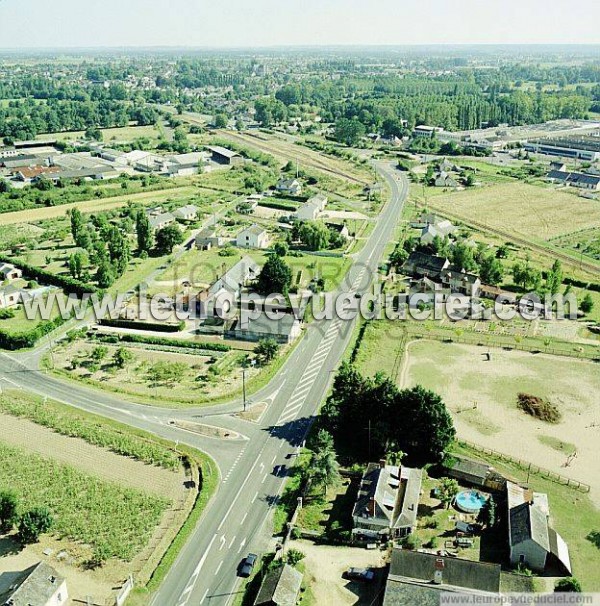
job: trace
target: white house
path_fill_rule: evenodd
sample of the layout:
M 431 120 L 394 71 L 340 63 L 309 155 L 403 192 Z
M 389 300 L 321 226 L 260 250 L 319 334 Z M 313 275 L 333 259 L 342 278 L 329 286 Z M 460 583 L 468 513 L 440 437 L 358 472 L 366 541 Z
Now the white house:
M 176 219 L 171 213 L 163 213 L 159 214 L 150 215 L 149 218 L 150 225 L 154 230 L 159 230 L 165 227 L 174 223 Z
M 259 225 L 255 224 L 250 227 L 243 230 L 236 236 L 236 245 L 241 248 L 249 248 L 266 249 L 269 245 L 269 239 L 267 231 Z
M 66 580 L 62 577 L 50 566 L 44 562 L 40 562 L 18 574 L 7 590 L 0 594 L 0 604 L 14 606 L 62 606 L 68 603 L 69 599 Z
M 198 208 L 194 205 L 187 205 L 177 209 L 172 213 L 175 219 L 183 221 L 192 221 L 197 219 L 198 215 Z
M 18 304 L 20 300 L 21 291 L 11 285 L 9 285 L 3 288 L 0 288 L 0 309 L 4 309 L 12 307 Z
M 313 203 L 308 202 L 299 207 L 296 213 L 296 218 L 301 221 L 310 221 L 315 220 L 320 216 L 321 211 L 317 205 Z
M 0 281 L 12 281 L 21 278 L 23 274 L 23 271 L 11 264 L 5 263 L 0 263 Z
M 296 179 L 280 179 L 276 186 L 277 191 L 291 195 L 297 196 L 301 195 L 302 191 L 302 186 L 300 182 Z

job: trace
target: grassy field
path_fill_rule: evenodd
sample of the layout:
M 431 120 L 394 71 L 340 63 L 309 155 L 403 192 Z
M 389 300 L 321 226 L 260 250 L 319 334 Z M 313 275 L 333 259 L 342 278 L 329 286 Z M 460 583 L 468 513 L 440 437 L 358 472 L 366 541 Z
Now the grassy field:
M 103 199 L 95 199 L 71 203 L 58 206 L 38 208 L 0 214 L 0 225 L 11 225 L 21 223 L 31 223 L 65 216 L 70 209 L 77 208 L 83 213 L 96 213 L 122 207 L 129 203 L 148 205 L 160 204 L 171 200 L 180 199 L 184 205 L 186 200 L 197 195 L 197 190 L 189 185 L 181 187 L 172 187 L 168 189 L 121 195 Z
M 457 192 L 440 193 L 429 197 L 430 204 L 441 211 L 445 209 L 449 212 L 464 218 L 467 223 L 471 220 L 539 242 L 593 226 L 600 227 L 600 203 L 547 186 L 538 186 L 512 180 L 508 182 L 501 182 L 479 188 L 472 188 Z M 422 200 L 422 186 L 412 185 L 413 196 Z
M 101 129 L 102 135 L 102 142 L 106 143 L 125 142 L 130 142 L 140 138 L 146 138 L 152 141 L 158 141 L 160 137 L 160 132 L 155 126 L 129 126 L 113 128 Z M 85 131 L 74 131 L 70 132 L 64 132 L 41 134 L 36 137 L 37 140 L 48 140 L 69 141 L 81 139 L 85 138 Z
M 112 483 L 103 481 L 91 475 L 83 473 L 71 466 L 56 463 L 51 459 L 32 454 L 22 449 L 10 447 L 0 442 L 0 467 L 2 471 L 0 478 L 0 489 L 13 489 L 27 507 L 46 506 L 52 511 L 55 523 L 53 532 L 66 537 L 98 547 L 102 546 L 110 556 L 130 561 L 146 543 L 168 505 L 168 501 Z
M 151 285 L 150 293 L 163 292 L 172 292 L 176 285 L 184 279 L 188 279 L 196 286 L 208 285 L 215 281 L 216 277 L 223 274 L 245 256 L 249 256 L 260 265 L 264 265 L 266 258 L 266 253 L 262 251 L 234 249 L 236 254 L 229 256 L 221 256 L 219 248 L 206 251 L 194 250 L 187 252 L 177 261 L 157 277 L 157 284 Z M 312 279 L 318 276 L 325 278 L 325 290 L 332 290 L 341 283 L 351 264 L 351 259 L 343 257 L 322 257 L 308 254 L 304 254 L 300 257 L 288 256 L 284 259 L 292 271 L 293 280 L 292 284 L 301 288 L 306 288 Z

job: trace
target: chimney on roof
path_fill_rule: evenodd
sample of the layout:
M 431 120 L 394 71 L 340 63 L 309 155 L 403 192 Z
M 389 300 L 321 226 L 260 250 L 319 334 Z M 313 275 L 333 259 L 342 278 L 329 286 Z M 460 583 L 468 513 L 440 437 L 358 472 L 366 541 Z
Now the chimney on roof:
M 379 461 L 379 465 L 380 469 L 384 469 L 386 467 L 387 463 L 387 462 L 386 458 L 381 458 Z
M 368 513 L 369 517 L 375 517 L 375 512 L 376 502 L 374 497 L 371 497 L 369 501 L 367 509 L 368 509 Z

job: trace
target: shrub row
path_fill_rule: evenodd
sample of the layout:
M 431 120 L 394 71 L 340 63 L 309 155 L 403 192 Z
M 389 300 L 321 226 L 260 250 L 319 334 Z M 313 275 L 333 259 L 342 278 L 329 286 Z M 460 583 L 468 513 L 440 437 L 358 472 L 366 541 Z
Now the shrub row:
M 97 287 L 91 284 L 85 283 L 67 276 L 57 275 L 42 268 L 28 264 L 18 260 L 13 259 L 0 254 L 0 262 L 9 263 L 22 270 L 27 277 L 48 285 L 56 286 L 60 288 L 67 294 L 74 294 L 80 297 L 84 294 L 88 293 L 92 294 L 98 292 Z
M 219 343 L 189 341 L 181 339 L 174 339 L 131 334 L 124 334 L 122 335 L 97 335 L 96 338 L 103 342 L 117 343 L 122 342 L 137 343 L 178 347 L 197 350 L 202 350 L 224 352 L 230 351 L 231 347 L 227 345 Z
M 54 330 L 66 321 L 59 315 L 56 319 L 41 322 L 35 326 L 32 330 L 26 332 L 16 333 L 10 333 L 4 330 L 0 330 L 0 348 L 12 351 L 22 349 L 34 347 L 41 338 Z
M 297 210 L 297 205 L 290 202 L 281 201 L 261 200 L 259 202 L 259 206 L 269 208 L 286 211 L 291 211 L 293 212 Z
M 99 321 L 100 325 L 117 328 L 133 329 L 138 330 L 162 332 L 179 332 L 185 328 L 185 322 L 181 321 L 177 324 L 167 324 L 146 322 L 133 320 L 119 319 L 103 319 Z

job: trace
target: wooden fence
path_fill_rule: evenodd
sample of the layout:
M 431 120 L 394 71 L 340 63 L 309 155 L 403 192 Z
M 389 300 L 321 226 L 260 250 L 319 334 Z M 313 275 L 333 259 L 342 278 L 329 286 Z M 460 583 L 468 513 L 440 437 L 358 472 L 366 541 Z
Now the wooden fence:
M 462 439 L 458 439 L 457 444 L 468 447 L 481 453 L 513 464 L 529 474 L 535 474 L 550 480 L 556 483 L 570 487 L 585 493 L 589 493 L 591 488 L 588 484 L 572 479 L 524 460 L 520 459 Z

